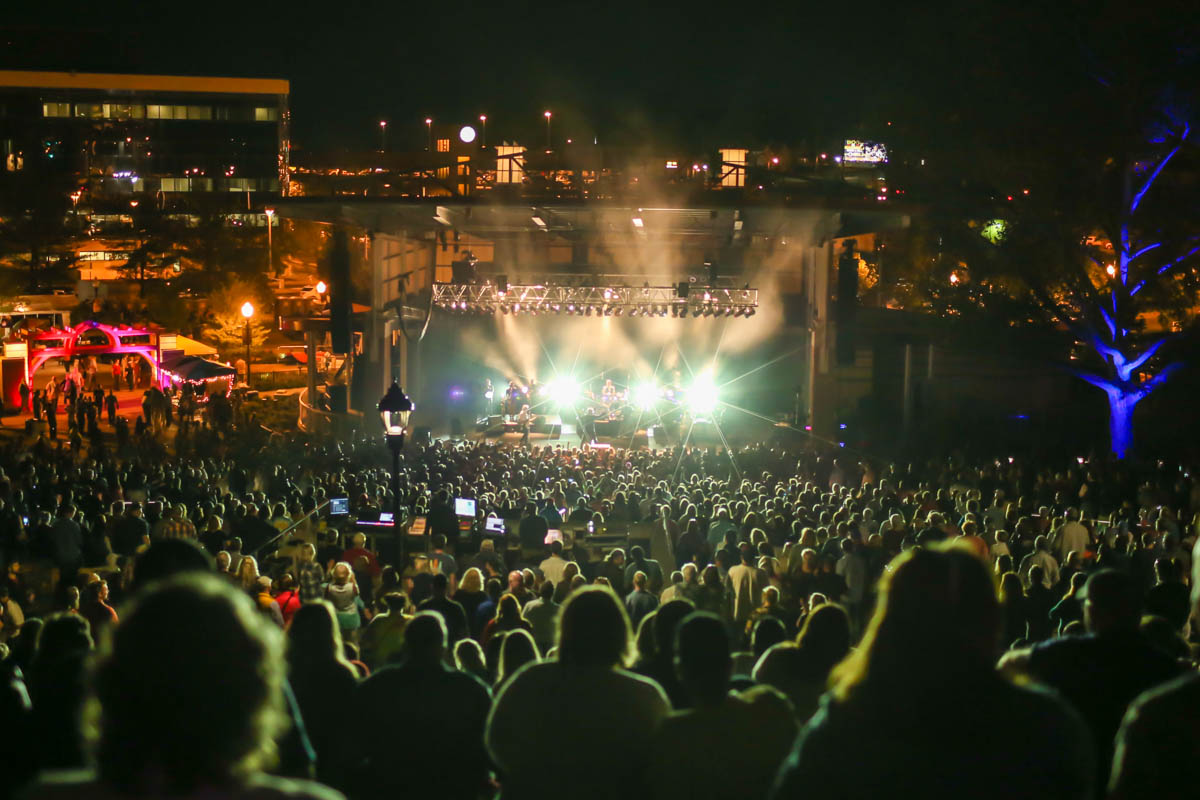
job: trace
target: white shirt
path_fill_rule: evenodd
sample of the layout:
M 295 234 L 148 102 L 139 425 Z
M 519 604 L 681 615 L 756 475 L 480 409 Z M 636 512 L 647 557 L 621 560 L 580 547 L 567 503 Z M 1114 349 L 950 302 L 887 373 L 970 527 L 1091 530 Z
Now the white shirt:
M 556 587 L 562 580 L 565 569 L 568 562 L 560 556 L 553 554 L 540 563 L 539 568 L 546 579 L 551 581 Z
M 1090 545 L 1090 536 L 1085 526 L 1076 521 L 1068 521 L 1060 528 L 1058 536 L 1058 552 L 1060 560 L 1065 560 L 1071 551 L 1076 551 L 1082 554 Z

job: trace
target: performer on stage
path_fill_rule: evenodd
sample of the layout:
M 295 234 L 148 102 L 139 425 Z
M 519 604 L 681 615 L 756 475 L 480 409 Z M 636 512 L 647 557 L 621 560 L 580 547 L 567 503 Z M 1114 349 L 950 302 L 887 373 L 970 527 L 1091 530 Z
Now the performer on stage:
M 521 431 L 522 436 L 520 444 L 523 446 L 528 446 L 530 441 L 530 433 L 531 427 L 535 418 L 530 409 L 530 405 L 526 404 L 522 406 L 517 418 L 518 429 Z
M 601 401 L 607 406 L 611 406 L 618 398 L 618 392 L 612 380 L 607 378 L 601 390 Z
M 482 406 L 483 410 L 482 417 L 489 417 L 494 407 L 494 403 L 495 393 L 493 385 L 489 377 L 484 382 L 482 393 Z
M 511 420 L 518 414 L 521 407 L 525 402 L 526 397 L 524 388 L 514 379 L 510 379 L 508 387 L 505 392 L 504 398 L 506 406 L 504 414 Z
M 595 422 L 597 418 L 597 410 L 591 405 L 587 405 L 578 412 L 579 425 L 579 429 L 581 440 L 591 443 L 596 443 L 596 433 Z

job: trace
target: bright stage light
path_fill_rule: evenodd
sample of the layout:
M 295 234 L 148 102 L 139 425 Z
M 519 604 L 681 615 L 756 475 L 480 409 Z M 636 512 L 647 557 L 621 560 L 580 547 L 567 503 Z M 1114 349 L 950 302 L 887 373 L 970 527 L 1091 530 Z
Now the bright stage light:
M 656 405 L 659 395 L 659 391 L 656 385 L 652 383 L 644 383 L 636 386 L 633 391 L 633 401 L 638 408 L 644 410 L 650 410 Z
M 463 126 L 459 132 L 460 141 L 464 143 L 470 143 L 474 141 L 476 137 L 476 131 L 470 126 Z
M 697 377 L 689 389 L 686 400 L 688 408 L 695 414 L 711 414 L 716 408 L 718 401 L 718 390 L 712 379 L 711 375 L 705 374 Z
M 556 378 L 547 384 L 547 391 L 552 401 L 560 407 L 568 407 L 573 405 L 580 395 L 580 386 L 573 378 Z

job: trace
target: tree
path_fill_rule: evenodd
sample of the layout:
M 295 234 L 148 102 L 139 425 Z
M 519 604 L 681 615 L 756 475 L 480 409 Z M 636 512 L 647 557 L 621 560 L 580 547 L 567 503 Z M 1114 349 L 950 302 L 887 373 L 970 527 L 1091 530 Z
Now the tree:
M 1134 409 L 1182 370 L 1195 339 L 1200 278 L 1200 192 L 1196 191 L 1199 64 L 1195 10 L 1176 0 L 1151 0 L 1139 7 L 1103 0 L 1099 3 L 1006 9 L 975 32 L 929 54 L 929 66 L 948 76 L 924 115 L 912 125 L 912 137 L 896 142 L 898 152 L 921 150 L 919 156 L 889 170 L 888 183 L 929 204 L 912 240 L 886 257 L 882 272 L 887 282 L 905 272 L 914 287 L 915 304 L 960 319 L 1038 330 L 1050 336 L 1042 352 L 1105 394 L 1112 451 L 1121 458 L 1132 452 Z
M 242 305 L 248 301 L 254 305 L 255 313 L 250 322 L 251 346 L 256 349 L 264 347 L 270 329 L 266 322 L 271 318 L 263 299 L 266 295 L 260 287 L 248 281 L 235 279 L 209 296 L 208 305 L 210 314 L 207 323 L 207 331 L 217 342 L 220 349 L 227 353 L 234 353 L 245 346 L 244 337 L 246 321 L 241 312 Z

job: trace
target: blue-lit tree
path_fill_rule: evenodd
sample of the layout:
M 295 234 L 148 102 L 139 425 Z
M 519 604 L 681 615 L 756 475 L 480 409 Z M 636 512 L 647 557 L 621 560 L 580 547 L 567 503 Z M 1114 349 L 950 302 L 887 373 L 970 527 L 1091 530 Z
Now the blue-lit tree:
M 1039 327 L 1058 337 L 1067 370 L 1104 392 L 1108 401 L 1111 450 L 1120 459 L 1131 453 L 1134 408 L 1184 366 L 1181 344 L 1196 328 L 1200 283 L 1200 205 L 1195 180 L 1197 132 L 1181 106 L 1158 105 L 1158 117 L 1127 156 L 1105 158 L 1086 181 L 1064 164 L 1074 187 L 1067 193 L 1043 183 L 1044 197 L 1030 196 L 1016 183 L 1010 194 L 940 225 L 917 262 L 933 265 L 922 273 L 922 295 L 934 311 L 964 319 L 1003 321 L 1007 327 Z
M 908 299 L 938 313 L 980 323 L 965 328 L 989 331 L 988 322 L 1007 328 L 1042 328 L 1042 355 L 1057 357 L 1075 375 L 1106 393 L 1112 453 L 1123 458 L 1132 451 L 1134 409 L 1185 366 L 1200 303 L 1200 119 L 1196 94 L 1200 86 L 1200 50 L 1173 17 L 1164 14 L 1152 32 L 1131 31 L 1125 41 L 1113 42 L 1110 24 L 1125 19 L 1128 9 L 1113 4 L 1102 21 L 1089 11 L 1090 30 L 1079 29 L 1079 40 L 1103 41 L 1104 50 L 1083 48 L 1079 61 L 1051 78 L 1052 60 L 1040 64 L 1048 88 L 1039 87 L 1036 73 L 1019 89 L 998 88 L 995 114 L 932 158 L 925 185 L 929 211 L 917 224 L 909 246 L 892 257 L 903 261 L 915 291 Z

